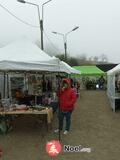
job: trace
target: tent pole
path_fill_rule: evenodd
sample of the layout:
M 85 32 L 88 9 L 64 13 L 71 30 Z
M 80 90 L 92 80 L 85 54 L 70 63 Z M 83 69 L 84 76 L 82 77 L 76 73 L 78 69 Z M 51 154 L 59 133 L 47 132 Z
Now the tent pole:
M 45 75 L 43 73 L 42 78 L 42 95 L 44 91 L 44 85 L 45 79 Z M 45 88 L 46 88 L 46 87 L 45 86 Z
M 60 98 L 58 98 L 58 113 L 59 127 L 59 136 L 58 134 L 59 138 L 58 136 L 59 141 L 61 141 L 61 137 L 60 126 L 60 116 L 59 118 L 60 114 Z M 60 95 L 60 76 L 58 72 L 58 95 Z
M 4 88 L 3 93 L 3 97 L 5 100 L 5 96 L 6 86 L 6 73 L 4 71 L 4 84 L 3 88 Z
M 9 75 L 7 73 L 7 98 L 11 97 L 9 95 Z
M 27 85 L 26 78 L 27 76 L 25 71 L 24 75 L 24 79 L 25 87 L 25 92 L 27 89 Z

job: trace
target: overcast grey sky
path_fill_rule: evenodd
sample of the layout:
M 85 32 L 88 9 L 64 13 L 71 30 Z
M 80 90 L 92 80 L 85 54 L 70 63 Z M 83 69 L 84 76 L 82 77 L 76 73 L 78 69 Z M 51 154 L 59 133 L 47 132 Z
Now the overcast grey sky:
M 116 63 L 120 63 L 120 44 L 119 46 L 120 40 L 120 0 L 54 0 L 45 6 L 44 11 L 44 29 L 49 39 L 51 40 L 55 47 L 54 47 L 45 36 L 44 43 L 46 49 L 49 46 L 51 50 L 54 50 L 54 52 L 59 52 L 63 53 L 64 51 L 63 44 L 63 40 L 61 36 L 50 33 L 53 31 L 64 33 L 68 32 L 76 26 L 80 26 L 79 29 L 69 34 L 68 39 L 68 53 L 71 55 L 77 55 L 85 53 L 88 56 L 98 56 L 105 53 L 108 57 L 109 61 Z M 39 28 L 35 27 L 31 27 L 24 24 L 20 22 L 10 15 L 4 10 L 0 6 L 0 46 L 2 46 L 13 40 L 22 36 L 25 36 L 29 38 L 34 41 L 40 39 L 40 33 Z M 0 0 L 0 4 L 1 4 L 18 17 L 23 20 L 35 26 L 39 25 L 38 21 L 37 8 L 33 6 L 19 3 L 15 0 Z M 40 5 L 46 0 L 27 0 L 30 2 L 36 3 Z

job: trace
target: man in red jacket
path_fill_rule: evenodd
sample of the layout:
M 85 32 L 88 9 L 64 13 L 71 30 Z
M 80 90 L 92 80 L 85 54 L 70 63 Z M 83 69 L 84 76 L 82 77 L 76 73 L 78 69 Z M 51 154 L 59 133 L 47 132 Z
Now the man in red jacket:
M 71 88 L 71 80 L 68 78 L 64 78 L 66 79 L 63 79 L 61 88 L 58 94 L 59 100 L 59 105 L 60 103 L 59 110 L 59 116 L 58 114 L 59 119 L 59 129 L 56 130 L 55 131 L 56 133 L 60 131 L 58 130 L 62 131 L 63 127 L 63 123 L 65 117 L 66 119 L 66 127 L 64 133 L 64 134 L 68 134 L 69 130 L 70 130 L 71 120 L 71 116 L 73 109 L 74 111 L 75 104 L 77 97 L 75 92 L 73 88 Z

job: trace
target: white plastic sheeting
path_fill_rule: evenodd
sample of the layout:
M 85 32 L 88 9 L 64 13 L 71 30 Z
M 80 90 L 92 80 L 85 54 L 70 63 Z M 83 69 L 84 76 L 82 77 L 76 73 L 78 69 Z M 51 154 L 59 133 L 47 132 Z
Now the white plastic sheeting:
M 80 71 L 77 70 L 73 68 L 66 63 L 62 61 L 60 63 L 60 67 L 61 71 L 65 71 L 67 68 L 67 72 L 69 72 L 71 74 L 80 74 Z
M 36 64 L 36 63 L 19 62 L 9 61 L 0 61 L 0 71 L 42 71 L 40 72 L 44 71 L 53 72 L 60 71 L 59 66 L 55 64 L 43 63 Z
M 111 106 L 111 107 L 113 110 L 114 112 L 116 110 L 115 101 L 116 99 L 120 99 L 120 96 L 116 96 L 115 89 L 115 78 L 116 74 L 120 73 L 120 65 L 118 65 L 112 69 L 111 70 L 107 72 L 107 93 Z
M 39 71 L 58 72 L 64 72 L 70 74 L 79 74 L 81 73 L 74 69 L 64 62 L 61 62 L 58 58 L 54 57 L 51 57 L 44 52 L 35 44 L 26 39 L 21 39 L 17 41 L 6 46 L 2 48 L 0 48 L 0 71 Z
M 48 61 L 54 59 L 54 57 L 51 57 L 40 49 L 37 45 L 25 38 L 23 38 L 11 43 L 4 47 L 0 48 L 0 61 L 6 60 L 7 61 L 12 61 L 25 62 L 42 61 Z
M 115 74 L 120 73 L 120 64 L 118 65 L 112 69 L 107 72 L 108 75 L 115 76 Z
M 39 62 L 35 63 L 36 62 L 32 63 L 21 62 L 7 61 L 0 61 L 0 71 L 39 71 L 44 72 L 42 71 L 51 72 L 64 72 L 70 74 L 80 74 L 80 72 L 76 70 L 72 69 L 72 67 L 71 67 L 64 62 L 58 62 L 58 64 L 56 63 L 51 64 L 47 62 L 37 63 Z

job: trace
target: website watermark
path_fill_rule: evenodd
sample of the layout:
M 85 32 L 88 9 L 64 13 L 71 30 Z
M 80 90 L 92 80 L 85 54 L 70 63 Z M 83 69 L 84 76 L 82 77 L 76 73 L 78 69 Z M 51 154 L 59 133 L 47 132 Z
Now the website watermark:
M 83 147 L 80 145 L 73 146 L 71 145 L 64 145 L 63 150 L 65 152 L 82 152 L 91 153 L 91 148 L 87 148 Z
M 48 142 L 47 142 L 46 146 L 46 150 L 47 154 L 51 157 L 55 157 L 58 156 L 61 152 L 74 153 L 72 152 L 79 153 L 91 153 L 92 149 L 91 151 L 91 148 L 82 147 L 82 145 L 74 145 L 76 146 L 70 145 L 65 145 L 61 146 L 63 145 L 59 142 L 61 141 L 56 140 L 52 140 Z

